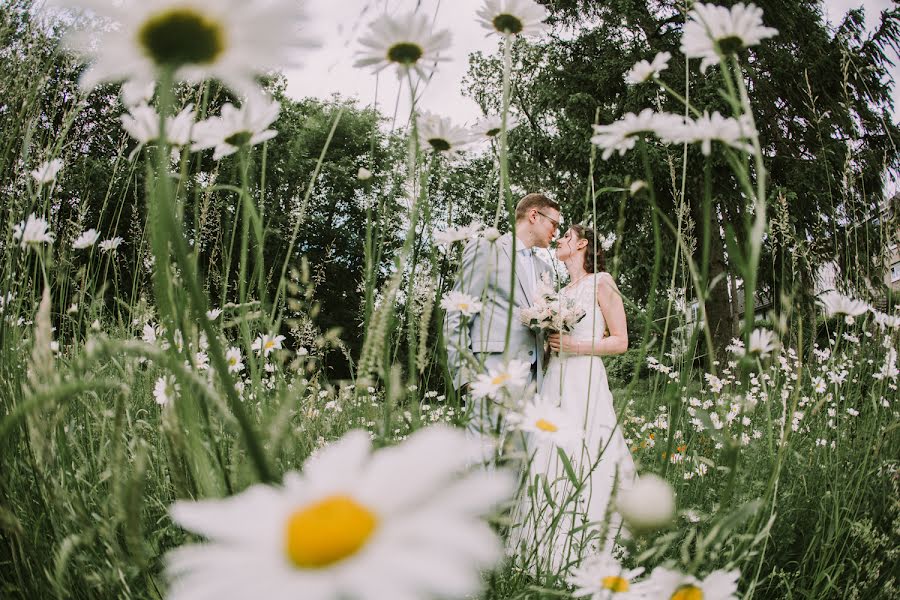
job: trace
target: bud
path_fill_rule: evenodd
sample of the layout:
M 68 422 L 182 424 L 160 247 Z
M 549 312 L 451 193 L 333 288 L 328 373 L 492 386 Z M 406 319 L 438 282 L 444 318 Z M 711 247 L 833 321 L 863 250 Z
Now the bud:
M 629 192 L 632 196 L 636 195 L 639 191 L 647 186 L 646 182 L 642 180 L 636 180 L 632 182 L 629 188 Z
M 674 517 L 675 509 L 675 501 L 674 492 L 669 484 L 664 480 L 652 474 L 648 474 L 640 477 L 630 488 L 619 492 L 616 501 L 616 508 L 631 531 L 638 534 L 660 529 L 670 524 Z
M 493 242 L 497 240 L 501 235 L 498 229 L 494 227 L 490 227 L 483 230 L 483 235 L 486 240 Z
M 360 167 L 357 174 L 357 179 L 361 181 L 369 180 L 373 176 L 372 172 L 364 167 Z

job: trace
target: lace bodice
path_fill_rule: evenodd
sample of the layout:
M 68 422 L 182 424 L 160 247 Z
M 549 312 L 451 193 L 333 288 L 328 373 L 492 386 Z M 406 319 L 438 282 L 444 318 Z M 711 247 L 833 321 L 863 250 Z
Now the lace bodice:
M 567 298 L 573 298 L 585 311 L 585 317 L 576 324 L 570 335 L 575 339 L 582 340 L 598 340 L 603 337 L 606 329 L 604 316 L 597 303 L 596 292 L 597 283 L 600 273 L 592 273 L 575 283 L 562 289 L 560 293 Z

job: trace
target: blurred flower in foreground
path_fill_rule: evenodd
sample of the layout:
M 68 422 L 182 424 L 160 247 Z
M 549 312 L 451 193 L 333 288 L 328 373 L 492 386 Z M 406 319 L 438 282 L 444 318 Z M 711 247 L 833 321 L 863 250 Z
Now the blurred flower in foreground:
M 155 109 L 146 104 L 130 107 L 129 112 L 121 116 L 122 127 L 133 138 L 139 142 L 138 147 L 134 149 L 128 159 L 132 159 L 143 146 L 160 139 L 160 117 Z M 166 118 L 165 130 L 166 140 L 171 146 L 185 146 L 191 142 L 191 130 L 194 124 L 195 113 L 192 104 L 188 104 L 177 115 Z
M 714 571 L 701 581 L 690 575 L 661 567 L 656 567 L 645 582 L 652 587 L 655 598 L 670 600 L 732 600 L 737 598 L 737 583 L 741 573 L 737 570 L 728 571 L 720 570 Z
M 459 311 L 463 316 L 470 317 L 481 311 L 482 307 L 482 303 L 471 296 L 462 292 L 450 291 L 441 299 L 441 308 L 447 311 Z
M 618 491 L 616 502 L 616 509 L 620 513 L 629 529 L 636 533 L 648 532 L 662 528 L 670 524 L 674 518 L 675 510 L 675 498 L 673 489 L 666 481 L 653 474 L 641 475 L 629 488 Z
M 176 399 L 180 390 L 180 386 L 176 382 L 174 376 L 166 375 L 158 378 L 155 384 L 153 393 L 156 403 L 162 406 L 168 405 Z
M 62 169 L 64 162 L 60 159 L 54 159 L 43 163 L 29 173 L 35 181 L 41 184 L 45 184 L 54 181 L 58 173 Z
M 92 246 L 99 240 L 99 234 L 94 228 L 90 228 L 79 235 L 74 241 L 72 245 L 73 249 L 84 249 Z
M 855 317 L 863 314 L 869 310 L 869 305 L 861 300 L 857 300 L 835 291 L 823 293 L 818 300 L 825 310 L 826 316 L 830 317 L 839 314 L 844 314 L 850 317 Z
M 778 343 L 777 338 L 773 332 L 769 330 L 761 328 L 757 328 L 751 334 L 749 339 L 748 350 L 748 354 L 757 354 L 763 359 L 778 348 Z
M 167 556 L 167 572 L 172 582 L 169 599 L 224 600 L 259 596 L 268 600 L 408 599 L 429 597 L 460 598 L 476 594 L 482 585 L 481 570 L 492 567 L 503 555 L 498 538 L 481 518 L 513 493 L 515 485 L 510 473 L 478 471 L 460 473 L 478 447 L 459 430 L 437 426 L 417 431 L 401 445 L 372 452 L 368 433 L 353 430 L 339 441 L 325 447 L 306 462 L 302 473 L 287 473 L 282 488 L 258 484 L 226 500 L 178 501 L 170 508 L 173 519 L 188 530 L 208 538 L 209 543 L 185 545 Z
M 434 237 L 435 243 L 442 246 L 450 246 L 457 242 L 467 240 L 477 236 L 481 230 L 480 225 L 476 223 L 467 226 L 453 227 L 448 227 L 446 230 L 434 232 Z
M 547 9 L 533 0 L 485 0 L 484 4 L 477 14 L 483 27 L 491 32 L 506 36 L 518 35 L 529 36 L 537 35 L 547 29 L 548 25 L 544 22 L 549 16 Z
M 223 106 L 219 117 L 211 117 L 194 125 L 193 136 L 195 142 L 192 146 L 192 150 L 200 150 L 215 147 L 213 159 L 218 160 L 234 153 L 244 146 L 252 146 L 275 137 L 278 131 L 268 128 L 278 117 L 280 109 L 280 102 L 256 95 L 251 95 L 238 109 L 228 102 Z
M 426 145 L 436 152 L 442 152 L 452 155 L 459 151 L 464 146 L 473 141 L 472 133 L 463 127 L 452 124 L 449 118 L 443 118 L 431 113 L 423 112 L 419 117 L 417 125 L 420 142 L 424 146 Z
M 583 437 L 583 430 L 579 421 L 552 401 L 545 398 L 538 394 L 514 412 L 509 413 L 507 417 L 509 425 L 513 429 L 531 434 L 531 438 L 539 444 L 551 444 L 569 450 L 574 450 Z
M 472 397 L 479 398 L 487 396 L 497 400 L 500 390 L 505 390 L 510 393 L 519 392 L 527 385 L 530 375 L 531 364 L 521 360 L 513 359 L 498 367 L 490 369 L 487 374 L 480 374 L 472 385 Z
M 120 97 L 124 106 L 130 109 L 133 107 L 149 103 L 153 98 L 155 92 L 156 82 L 152 80 L 144 81 L 134 79 L 124 82 L 120 89 Z
M 687 58 L 701 58 L 701 71 L 705 72 L 707 68 L 720 62 L 720 55 L 726 56 L 736 53 L 745 48 L 759 44 L 763 39 L 770 38 L 778 34 L 778 29 L 763 26 L 762 21 L 763 10 L 752 4 L 738 3 L 730 8 L 710 4 L 696 3 L 688 15 L 688 20 L 683 31 L 681 50 Z
M 499 230 L 495 227 L 487 227 L 482 233 L 483 237 L 490 242 L 494 242 L 501 237 Z
M 489 139 L 493 139 L 500 135 L 502 127 L 502 116 L 492 116 L 490 117 L 485 117 L 477 122 L 473 127 L 473 134 Z M 507 114 L 507 131 L 514 129 L 518 124 L 518 119 L 514 116 Z
M 175 79 L 196 83 L 209 78 L 216 79 L 238 93 L 250 93 L 258 88 L 255 77 L 272 69 L 300 65 L 295 55 L 298 49 L 316 45 L 312 39 L 298 33 L 306 18 L 305 2 L 293 0 L 128 0 L 120 2 L 97 0 L 56 0 L 56 4 L 69 8 L 88 10 L 100 18 L 93 23 L 105 22 L 105 26 L 78 32 L 67 39 L 69 47 L 85 56 L 91 64 L 81 77 L 81 87 L 89 90 L 103 82 L 136 81 L 139 86 L 156 79 L 161 68 L 173 69 Z
M 360 57 L 353 65 L 359 67 L 373 66 L 376 73 L 392 65 L 397 67 L 398 78 L 408 74 L 412 68 L 421 78 L 427 78 L 435 70 L 437 62 L 449 60 L 440 56 L 441 52 L 450 48 L 451 34 L 447 29 L 432 33 L 432 21 L 425 15 L 413 12 L 396 17 L 384 15 L 372 22 L 369 34 L 358 41 L 366 48 L 359 52 Z
M 668 62 L 671 58 L 671 53 L 667 52 L 661 52 L 656 55 L 652 62 L 641 60 L 635 64 L 626 76 L 626 83 L 635 84 L 645 82 L 650 79 L 655 79 L 664 70 L 668 67 Z
M 122 237 L 117 236 L 100 242 L 99 246 L 102 252 L 107 252 L 114 251 L 124 241 Z
M 276 335 L 262 334 L 251 344 L 251 349 L 258 353 L 262 353 L 267 357 L 273 350 L 282 348 L 282 342 L 286 337 L 282 335 Z
M 634 569 L 624 569 L 618 561 L 610 555 L 595 555 L 585 559 L 580 566 L 573 570 L 572 574 L 568 579 L 569 584 L 577 588 L 572 597 L 579 598 L 588 597 L 592 600 L 641 600 L 645 597 L 648 590 L 645 582 L 635 583 L 634 579 L 642 574 L 645 570 L 642 566 Z
M 52 244 L 54 240 L 54 234 L 49 232 L 49 223 L 44 219 L 31 214 L 23 221 L 13 226 L 13 239 L 20 242 L 22 249 L 30 245 L 35 246 L 43 243 Z
M 372 178 L 373 174 L 370 170 L 364 167 L 359 167 L 357 174 L 357 179 L 361 181 L 366 181 Z

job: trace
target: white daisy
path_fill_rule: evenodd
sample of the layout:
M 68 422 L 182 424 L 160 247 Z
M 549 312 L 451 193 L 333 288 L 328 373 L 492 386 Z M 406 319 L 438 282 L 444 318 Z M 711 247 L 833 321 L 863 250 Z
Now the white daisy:
M 491 32 L 504 36 L 512 36 L 516 35 L 531 36 L 539 34 L 549 27 L 544 21 L 550 16 L 547 9 L 533 0 L 485 0 L 484 4 L 477 14 L 483 27 Z
M 104 240 L 100 242 L 99 247 L 103 252 L 107 252 L 114 251 L 124 241 L 123 238 L 117 236 L 112 238 Z
M 472 134 L 489 139 L 493 139 L 500 135 L 502 127 L 502 116 L 488 116 L 478 121 L 472 128 Z M 507 114 L 507 132 L 513 129 L 519 124 L 519 120 L 512 115 Z
M 68 45 L 85 56 L 91 63 L 80 79 L 82 87 L 89 90 L 103 82 L 132 81 L 146 82 L 155 80 L 161 68 L 174 69 L 174 79 L 195 83 L 208 79 L 217 79 L 236 92 L 249 93 L 259 89 L 254 77 L 274 69 L 299 65 L 296 54 L 299 49 L 314 46 L 314 40 L 299 32 L 306 18 L 305 2 L 290 0 L 125 0 L 119 3 L 100 0 L 56 0 L 58 4 L 75 9 L 87 9 L 102 19 L 90 21 L 103 24 L 95 30 L 82 31 L 68 38 Z
M 360 58 L 353 65 L 359 67 L 373 66 L 376 73 L 392 65 L 397 67 L 398 78 L 408 74 L 411 69 L 424 79 L 434 71 L 437 62 L 450 59 L 439 55 L 451 46 L 451 34 L 447 29 L 433 33 L 430 19 L 422 13 L 410 12 L 396 17 L 385 15 L 380 17 L 371 24 L 369 34 L 358 40 L 366 48 L 359 53 Z
M 671 53 L 667 52 L 662 52 L 657 54 L 651 62 L 644 60 L 637 62 L 631 69 L 626 76 L 626 82 L 632 84 L 642 83 L 658 77 L 660 73 L 668 67 L 668 62 L 671 58 Z
M 222 313 L 222 309 L 217 308 L 215 309 L 211 309 L 206 311 L 206 316 L 207 320 L 213 321 L 217 319 Z
M 609 554 L 589 556 L 578 566 L 568 578 L 568 583 L 577 589 L 572 596 L 578 598 L 590 598 L 590 600 L 641 600 L 646 598 L 647 588 L 645 583 L 635 583 L 634 579 L 642 574 L 645 570 L 642 566 L 634 569 L 624 569 L 618 561 Z
M 32 213 L 23 221 L 13 226 L 13 238 L 17 241 L 19 241 L 22 248 L 30 245 L 34 246 L 45 243 L 52 244 L 54 240 L 54 234 L 49 231 L 49 224 L 45 219 L 36 216 Z
M 673 489 L 666 481 L 653 474 L 647 474 L 642 476 L 628 488 L 622 489 L 618 492 L 616 500 L 616 509 L 630 529 L 635 532 L 651 531 L 665 527 L 672 522 L 675 514 L 675 498 Z
M 236 152 L 243 146 L 252 146 L 275 137 L 278 131 L 268 128 L 278 117 L 280 105 L 277 101 L 268 99 L 262 96 L 252 95 L 238 109 L 228 102 L 222 107 L 220 116 L 207 119 L 194 125 L 192 151 L 215 147 L 213 159 L 218 160 Z
M 537 394 L 533 398 L 508 415 L 508 423 L 512 429 L 528 433 L 530 438 L 540 444 L 551 444 L 569 450 L 575 449 L 583 438 L 583 429 L 577 419 L 555 403 Z
M 143 81 L 135 79 L 124 82 L 120 89 L 120 97 L 122 102 L 125 107 L 130 109 L 143 104 L 148 104 L 154 97 L 156 82 L 152 80 Z
M 36 169 L 32 170 L 30 174 L 37 183 L 44 184 L 54 181 L 57 175 L 63 166 L 64 162 L 60 159 L 53 159 L 39 165 Z
M 476 223 L 467 226 L 453 227 L 448 227 L 446 230 L 434 232 L 434 240 L 437 245 L 446 246 L 448 247 L 457 242 L 467 240 L 477 236 L 481 230 L 480 225 Z
M 855 299 L 835 291 L 830 291 L 819 296 L 818 300 L 825 310 L 826 316 L 830 317 L 839 314 L 844 314 L 851 317 L 855 317 L 863 314 L 869 310 L 869 305 L 863 301 Z
M 317 451 L 300 472 L 287 473 L 282 488 L 259 484 L 227 499 L 176 502 L 171 509 L 172 518 L 183 527 L 208 539 L 208 543 L 184 545 L 168 554 L 165 568 L 172 583 L 168 595 L 169 600 L 222 600 L 260 596 L 272 600 L 329 600 L 348 597 L 363 600 L 436 597 L 459 598 L 476 595 L 482 585 L 481 573 L 503 557 L 498 537 L 481 518 L 514 492 L 514 482 L 509 473 L 478 470 L 461 474 L 478 448 L 458 430 L 437 426 L 415 432 L 401 445 L 372 452 L 368 433 L 354 430 L 339 441 Z
M 251 349 L 258 353 L 262 353 L 267 357 L 273 350 L 282 348 L 282 342 L 286 337 L 282 335 L 276 335 L 262 334 L 251 344 Z
M 373 174 L 370 170 L 364 167 L 359 167 L 357 174 L 357 179 L 361 181 L 366 181 L 372 178 Z
M 483 237 L 490 242 L 494 242 L 501 237 L 500 231 L 495 227 L 487 227 L 482 233 Z
M 71 246 L 75 249 L 84 249 L 92 246 L 99 240 L 99 233 L 94 228 L 90 228 L 79 235 Z
M 463 316 L 470 317 L 480 312 L 482 308 L 482 303 L 470 295 L 460 292 L 454 291 L 450 291 L 441 299 L 441 308 L 447 311 L 459 311 Z
M 500 392 L 504 390 L 511 394 L 519 392 L 527 385 L 530 376 L 531 364 L 517 359 L 512 359 L 505 364 L 489 370 L 488 374 L 480 374 L 471 387 L 472 397 L 477 398 L 487 397 L 498 399 Z
M 744 115 L 739 119 L 723 116 L 717 111 L 710 116 L 705 110 L 703 116 L 695 120 L 689 120 L 680 126 L 674 126 L 667 130 L 664 140 L 670 143 L 701 143 L 701 150 L 703 154 L 708 156 L 711 151 L 711 142 L 717 141 L 745 152 L 753 152 L 752 146 L 745 141 L 751 137 L 753 130 L 753 126 L 749 116 Z
M 647 134 L 653 134 L 665 139 L 670 138 L 684 127 L 684 117 L 667 113 L 657 113 L 648 108 L 637 115 L 633 113 L 628 113 L 621 119 L 609 125 L 593 125 L 595 135 L 591 138 L 591 142 L 604 150 L 601 159 L 606 160 L 617 150 L 620 156 L 635 146 L 638 137 Z
M 428 112 L 424 112 L 419 115 L 417 125 L 419 138 L 421 145 L 437 152 L 444 152 L 451 156 L 473 141 L 472 133 L 463 127 L 452 124 L 449 118 L 443 118 Z
M 226 363 L 227 363 L 229 372 L 234 373 L 242 371 L 244 369 L 244 365 L 242 361 L 242 356 L 239 348 L 232 346 L 226 351 L 225 356 Z
M 876 380 L 891 379 L 892 381 L 896 381 L 900 371 L 897 366 L 897 360 L 898 356 L 897 351 L 893 348 L 889 348 L 884 363 L 879 372 L 872 375 Z
M 157 405 L 165 406 L 176 400 L 180 391 L 180 386 L 176 382 L 174 376 L 169 375 L 159 377 L 155 383 L 153 395 Z
M 766 329 L 758 328 L 751 332 L 748 345 L 748 352 L 751 354 L 757 354 L 763 359 L 778 348 L 778 343 L 777 338 L 773 332 Z
M 763 10 L 752 4 L 748 5 L 740 3 L 728 8 L 711 4 L 696 3 L 688 15 L 688 20 L 683 31 L 681 50 L 687 58 L 701 58 L 701 71 L 705 72 L 708 67 L 719 63 L 721 56 L 733 54 L 745 48 L 759 44 L 762 40 L 777 35 L 778 31 L 773 28 L 763 26 L 762 21 Z
M 129 112 L 120 117 L 123 129 L 133 138 L 139 142 L 138 146 L 132 153 L 132 158 L 141 147 L 149 143 L 158 141 L 160 137 L 159 125 L 160 117 L 155 109 L 146 104 L 141 104 L 130 108 Z M 166 141 L 173 146 L 185 146 L 191 142 L 191 130 L 194 125 L 195 113 L 193 109 L 193 104 L 188 104 L 175 116 L 166 117 Z
M 895 329 L 900 327 L 900 317 L 881 312 L 872 308 L 874 316 L 874 322 L 882 328 L 891 328 Z
M 737 582 L 741 573 L 737 570 L 728 571 L 720 570 L 714 571 L 701 581 L 690 575 L 661 567 L 657 567 L 652 572 L 646 582 L 648 586 L 653 588 L 655 598 L 670 600 L 687 600 L 691 599 L 714 600 L 737 600 Z

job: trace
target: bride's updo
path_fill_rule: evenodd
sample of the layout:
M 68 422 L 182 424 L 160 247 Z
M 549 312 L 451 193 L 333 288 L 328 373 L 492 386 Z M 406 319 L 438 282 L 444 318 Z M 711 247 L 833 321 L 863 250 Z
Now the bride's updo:
M 582 225 L 576 224 L 571 226 L 571 230 L 574 231 L 578 238 L 587 240 L 588 244 L 585 249 L 584 266 L 586 272 L 590 273 L 605 272 L 605 255 L 601 243 L 597 238 L 595 230 L 591 228 L 587 228 Z

